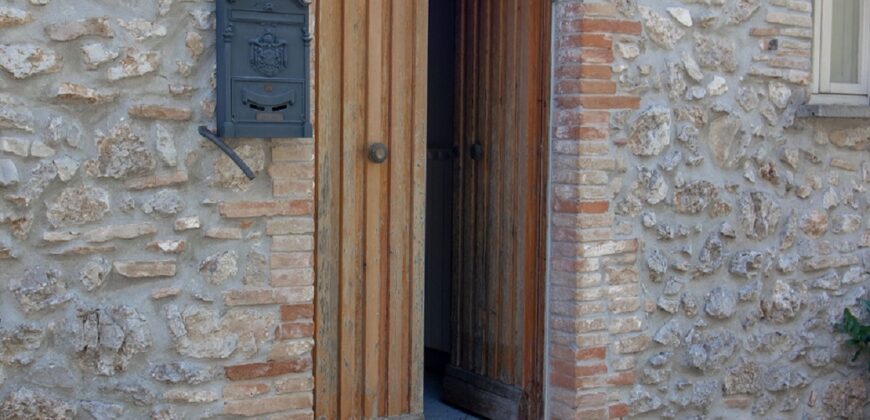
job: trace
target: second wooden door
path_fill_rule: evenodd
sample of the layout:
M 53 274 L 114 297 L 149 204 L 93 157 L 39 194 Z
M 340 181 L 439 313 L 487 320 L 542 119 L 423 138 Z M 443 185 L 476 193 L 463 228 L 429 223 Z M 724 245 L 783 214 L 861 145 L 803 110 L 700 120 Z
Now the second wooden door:
M 491 418 L 537 418 L 542 414 L 541 398 L 543 365 L 545 240 L 547 125 L 549 87 L 548 83 L 550 0 L 460 0 L 458 9 L 457 118 L 458 158 L 456 180 L 454 236 L 453 335 L 450 366 L 444 384 L 445 397 L 448 401 Z

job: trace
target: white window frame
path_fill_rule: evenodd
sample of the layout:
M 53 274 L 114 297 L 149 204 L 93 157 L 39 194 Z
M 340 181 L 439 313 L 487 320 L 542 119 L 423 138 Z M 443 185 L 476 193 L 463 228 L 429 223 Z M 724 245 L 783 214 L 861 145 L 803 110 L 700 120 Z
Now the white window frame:
M 861 55 L 859 63 L 859 83 L 854 84 L 844 83 L 831 83 L 830 78 L 831 47 L 824 44 L 832 38 L 831 32 L 832 20 L 832 0 L 814 0 L 814 28 L 813 51 L 813 96 L 811 103 L 870 105 L 868 98 L 870 94 L 870 4 L 864 0 L 860 1 L 862 20 L 859 48 Z

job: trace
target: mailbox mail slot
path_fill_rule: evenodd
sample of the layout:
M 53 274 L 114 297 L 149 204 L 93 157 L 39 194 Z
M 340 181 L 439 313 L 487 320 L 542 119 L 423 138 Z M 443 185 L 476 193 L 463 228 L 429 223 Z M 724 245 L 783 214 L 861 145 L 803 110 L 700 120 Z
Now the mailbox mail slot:
M 310 82 L 309 57 L 311 38 L 308 22 L 308 6 L 306 0 L 217 0 L 217 137 L 311 137 L 310 108 Z

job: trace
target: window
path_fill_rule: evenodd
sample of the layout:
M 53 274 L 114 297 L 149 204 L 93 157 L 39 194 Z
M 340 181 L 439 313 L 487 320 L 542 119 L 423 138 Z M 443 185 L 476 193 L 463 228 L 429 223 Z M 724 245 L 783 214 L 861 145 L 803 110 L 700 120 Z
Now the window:
M 814 92 L 823 95 L 838 95 L 835 99 L 844 102 L 867 104 L 870 91 L 870 20 L 870 7 L 865 0 L 815 0 L 814 71 Z

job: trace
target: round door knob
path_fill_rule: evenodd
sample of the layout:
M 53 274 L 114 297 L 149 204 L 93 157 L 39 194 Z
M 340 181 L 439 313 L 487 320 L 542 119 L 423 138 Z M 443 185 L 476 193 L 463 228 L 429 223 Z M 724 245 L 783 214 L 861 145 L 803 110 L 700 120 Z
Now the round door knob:
M 378 164 L 385 162 L 388 156 L 388 149 L 386 145 L 382 143 L 374 143 L 369 146 L 368 156 L 371 161 Z

